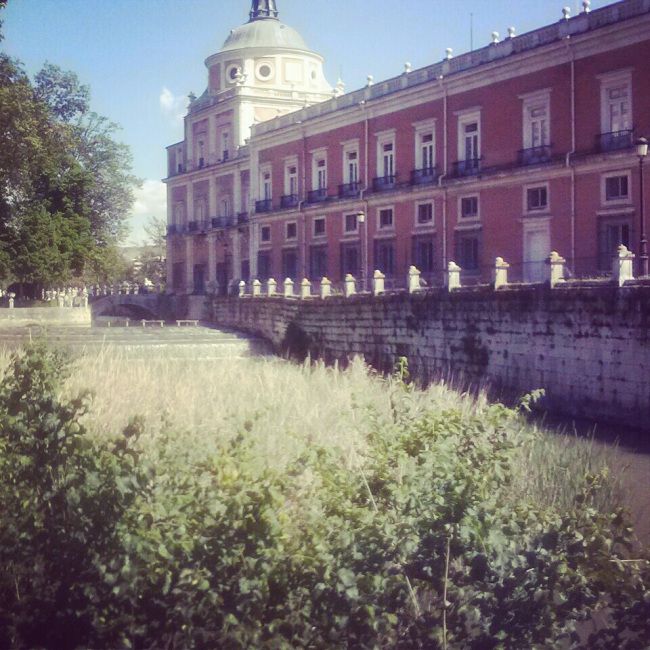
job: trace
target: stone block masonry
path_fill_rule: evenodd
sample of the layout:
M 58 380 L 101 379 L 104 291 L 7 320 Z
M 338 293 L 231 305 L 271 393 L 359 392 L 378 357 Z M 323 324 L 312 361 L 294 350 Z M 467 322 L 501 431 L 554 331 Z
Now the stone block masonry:
M 210 299 L 209 313 L 215 324 L 255 333 L 269 340 L 277 350 L 324 360 L 329 363 L 359 354 L 380 371 L 390 371 L 400 356 L 407 356 L 412 374 L 424 382 L 445 378 L 522 394 L 541 387 L 546 391 L 545 405 L 550 411 L 650 430 L 650 285 L 639 282 L 620 287 L 610 282 L 588 284 L 567 282 L 551 288 L 547 285 L 508 285 L 496 291 L 490 287 L 421 290 L 413 293 L 401 292 L 302 299 L 277 296 Z

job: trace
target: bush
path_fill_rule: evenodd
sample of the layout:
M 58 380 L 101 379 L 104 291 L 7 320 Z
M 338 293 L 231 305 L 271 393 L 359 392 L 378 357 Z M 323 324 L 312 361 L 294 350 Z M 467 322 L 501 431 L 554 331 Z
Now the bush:
M 581 647 L 574 626 L 600 609 L 607 623 L 584 647 L 642 649 L 650 635 L 650 570 L 643 556 L 628 557 L 631 532 L 624 512 L 601 512 L 594 506 L 608 479 L 602 473 L 585 477 L 583 488 L 569 509 L 531 501 L 514 488 L 513 467 L 531 441 L 517 413 L 502 406 L 420 412 L 413 390 L 402 377 L 387 383 L 391 409 L 381 413 L 371 409 L 358 415 L 371 424 L 364 446 L 344 462 L 336 449 L 315 444 L 280 468 L 264 461 L 250 434 L 255 422 L 248 420 L 227 440 L 206 446 L 204 455 L 175 443 L 175 432 L 169 427 L 150 444 L 144 444 L 145 423 L 137 418 L 116 438 L 99 437 L 83 428 L 88 396 L 65 401 L 58 396 L 59 382 L 66 367 L 59 355 L 37 346 L 15 357 L 0 389 L 0 506 L 4 514 L 0 523 L 0 647 L 26 648 L 124 647 L 141 648 L 516 648 Z

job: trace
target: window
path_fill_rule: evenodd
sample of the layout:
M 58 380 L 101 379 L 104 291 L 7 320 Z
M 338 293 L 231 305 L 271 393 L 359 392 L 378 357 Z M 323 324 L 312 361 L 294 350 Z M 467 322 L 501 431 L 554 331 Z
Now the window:
M 417 213 L 416 225 L 433 225 L 433 203 L 422 203 L 417 205 L 416 209 Z
M 291 164 L 285 167 L 285 194 L 289 196 L 294 196 L 294 197 L 298 195 L 298 178 L 297 165 Z
M 196 201 L 195 212 L 195 218 L 200 221 L 203 221 L 206 217 L 206 202 L 205 198 L 201 198 Z
M 184 204 L 179 202 L 175 206 L 174 212 L 175 224 L 179 225 L 183 224 L 185 208 L 184 210 Z
M 381 171 L 384 178 L 388 178 L 394 175 L 394 143 L 386 143 L 382 145 L 382 158 Z
M 271 227 L 267 225 L 265 226 L 261 226 L 260 231 L 260 238 L 261 242 L 270 242 L 271 240 Z
M 599 269 L 610 271 L 612 267 L 612 259 L 617 253 L 618 246 L 622 244 L 629 248 L 632 240 L 632 227 L 631 220 L 625 216 L 619 217 L 608 217 L 600 221 L 599 230 Z
M 282 251 L 282 278 L 289 278 L 295 281 L 297 277 L 298 260 L 297 251 L 294 249 L 286 249 Z
M 313 233 L 315 237 L 322 236 L 326 235 L 325 221 L 325 217 L 316 217 L 313 221 Z
M 256 67 L 256 72 L 258 79 L 262 80 L 266 80 L 270 79 L 273 73 L 273 69 L 269 63 L 261 63 Z
M 221 200 L 221 216 L 226 217 L 230 216 L 231 212 L 231 208 L 230 199 L 226 197 Z
M 257 273 L 258 279 L 263 280 L 268 280 L 271 276 L 271 251 L 259 251 L 257 258 Z
M 327 276 L 328 271 L 327 264 L 327 246 L 312 246 L 310 249 L 310 260 L 309 271 L 311 280 L 319 280 Z
M 221 148 L 222 154 L 221 159 L 224 161 L 228 160 L 229 156 L 229 131 L 223 131 L 221 135 Z
M 327 188 L 327 164 L 326 155 L 323 151 L 313 154 L 312 163 L 312 188 L 315 190 L 323 190 Z
M 345 215 L 344 220 L 344 229 L 345 233 L 356 233 L 358 230 L 358 216 L 355 212 L 354 214 L 349 214 Z
M 598 76 L 601 82 L 601 131 L 600 142 L 601 150 L 605 151 L 626 148 L 632 144 L 632 92 L 631 73 L 628 69 Z
M 198 140 L 198 167 L 201 168 L 205 165 L 205 150 L 204 152 L 205 147 L 204 143 L 201 139 L 199 142 Z
M 519 97 L 523 100 L 523 146 L 524 150 L 533 149 L 550 146 L 550 89 L 538 90 Z
M 548 207 L 548 191 L 547 186 L 541 186 L 537 187 L 526 188 L 526 207 L 527 211 L 543 210 Z
M 462 197 L 460 200 L 460 214 L 461 218 L 466 219 L 478 219 L 479 215 L 478 196 L 470 196 L 468 197 Z
M 358 182 L 358 151 L 347 151 L 345 154 L 345 182 L 349 184 L 354 184 Z
M 458 116 L 458 154 L 457 173 L 461 175 L 469 175 L 478 173 L 480 167 L 479 163 L 481 155 L 480 112 L 475 110 L 461 112 Z
M 432 273 L 434 270 L 434 236 L 419 236 L 412 239 L 412 263 L 423 273 Z
M 463 271 L 479 271 L 479 256 L 480 234 L 476 232 L 456 232 L 456 252 L 457 262 Z
M 358 244 L 351 244 L 341 244 L 341 254 L 340 258 L 341 262 L 341 277 L 343 278 L 348 274 L 352 274 L 353 276 L 358 277 L 361 265 L 360 264 L 360 248 Z
M 393 208 L 385 208 L 380 210 L 379 209 L 378 227 L 381 229 L 388 229 L 393 227 Z
M 286 239 L 290 240 L 291 239 L 296 239 L 297 237 L 297 223 L 295 222 L 290 222 L 286 224 Z
M 272 180 L 270 171 L 263 171 L 261 175 L 262 179 L 262 185 L 261 192 L 263 199 L 268 201 L 272 199 Z
M 628 175 L 619 175 L 615 176 L 609 176 L 604 179 L 605 185 L 605 201 L 620 201 L 629 199 L 629 182 Z
M 379 239 L 375 241 L 374 267 L 389 277 L 394 276 L 395 266 L 395 242 L 391 239 Z

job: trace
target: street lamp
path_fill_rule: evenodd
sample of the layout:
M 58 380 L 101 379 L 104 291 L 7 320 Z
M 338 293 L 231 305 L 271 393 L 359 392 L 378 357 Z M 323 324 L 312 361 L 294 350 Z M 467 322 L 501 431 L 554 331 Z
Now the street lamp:
M 364 233 L 362 233 L 361 252 L 361 257 L 360 282 L 362 291 L 366 291 L 366 271 L 367 249 L 367 235 L 366 216 L 362 211 L 357 214 L 357 222 L 363 226 Z
M 635 147 L 636 153 L 639 158 L 639 184 L 640 206 L 640 275 L 644 277 L 649 275 L 648 263 L 647 240 L 645 229 L 644 206 L 644 189 L 643 166 L 644 160 L 648 153 L 648 142 L 646 138 L 640 137 L 635 143 Z

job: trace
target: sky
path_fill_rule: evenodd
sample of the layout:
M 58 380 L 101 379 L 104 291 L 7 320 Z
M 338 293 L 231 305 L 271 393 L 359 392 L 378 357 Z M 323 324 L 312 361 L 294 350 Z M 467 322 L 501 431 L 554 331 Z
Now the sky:
M 135 173 L 142 181 L 130 219 L 131 233 L 128 243 L 139 244 L 146 239 L 142 227 L 149 216 L 166 216 L 166 192 L 161 180 L 166 174 L 166 146 L 183 139 L 182 119 L 190 90 L 199 96 L 207 85 L 207 72 L 203 60 L 220 49 L 230 29 L 247 21 L 251 0 L 9 0 L 4 16 L 4 51 L 23 62 L 28 73 L 35 74 L 46 61 L 77 73 L 81 81 L 91 87 L 91 108 L 122 126 L 117 137 L 132 149 Z M 573 16 L 581 11 L 581 0 L 345 0 L 276 0 L 281 20 L 299 31 L 311 49 L 325 57 L 325 75 L 332 86 L 341 76 L 349 92 L 365 85 L 367 76 L 372 73 L 375 83 L 401 73 L 407 60 L 416 69 L 443 59 L 446 47 L 451 47 L 455 55 L 489 44 L 493 30 L 505 36 L 510 25 L 520 34 L 560 20 L 563 6 L 570 7 Z M 612 3 L 607 0 L 591 0 L 592 10 Z

